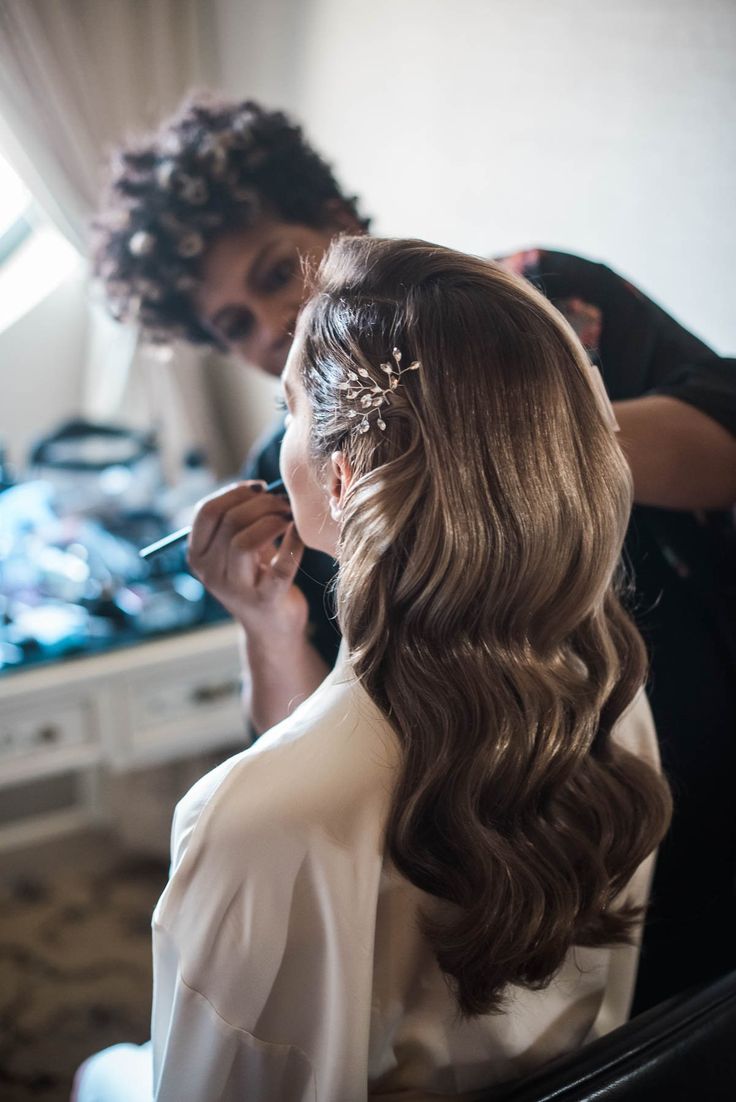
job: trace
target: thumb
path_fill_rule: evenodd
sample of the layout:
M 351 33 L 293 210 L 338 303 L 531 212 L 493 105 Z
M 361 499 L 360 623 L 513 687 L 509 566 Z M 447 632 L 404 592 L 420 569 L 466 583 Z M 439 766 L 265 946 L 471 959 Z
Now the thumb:
M 300 565 L 305 546 L 298 533 L 295 524 L 291 523 L 287 529 L 279 547 L 270 562 L 270 569 L 273 575 L 281 584 L 290 585 L 293 581 Z

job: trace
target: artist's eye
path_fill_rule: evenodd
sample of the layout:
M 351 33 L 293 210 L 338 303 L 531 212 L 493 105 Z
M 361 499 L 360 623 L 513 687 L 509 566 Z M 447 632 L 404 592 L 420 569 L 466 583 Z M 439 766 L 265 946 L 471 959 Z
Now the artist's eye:
M 285 258 L 277 263 L 269 270 L 264 279 L 264 289 L 268 292 L 275 292 L 286 286 L 291 280 L 295 271 L 295 260 L 291 258 Z
M 277 409 L 286 413 L 288 409 L 286 401 L 282 395 L 277 395 L 275 399 L 275 404 Z
M 248 312 L 245 312 L 233 315 L 225 322 L 221 324 L 220 329 L 223 336 L 227 341 L 232 342 L 243 340 L 251 333 L 253 326 L 253 316 Z

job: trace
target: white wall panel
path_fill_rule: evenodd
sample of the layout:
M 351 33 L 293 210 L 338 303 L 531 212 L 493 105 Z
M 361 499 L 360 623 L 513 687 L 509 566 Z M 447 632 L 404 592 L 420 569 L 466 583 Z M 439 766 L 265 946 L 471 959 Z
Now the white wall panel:
M 232 94 L 253 95 L 296 112 L 348 187 L 360 193 L 379 233 L 420 236 L 471 251 L 490 253 L 534 243 L 550 245 L 602 259 L 622 271 L 721 351 L 736 352 L 736 313 L 732 307 L 733 259 L 736 249 L 736 6 L 731 0 L 485 0 L 293 0 L 217 0 L 223 87 Z

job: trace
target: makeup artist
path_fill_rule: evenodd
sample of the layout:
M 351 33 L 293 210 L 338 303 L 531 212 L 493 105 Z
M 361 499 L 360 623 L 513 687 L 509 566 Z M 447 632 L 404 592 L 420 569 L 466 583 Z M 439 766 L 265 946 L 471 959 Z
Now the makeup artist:
M 630 607 L 650 650 L 649 693 L 661 744 L 663 764 L 674 790 L 675 824 L 660 850 L 634 1008 L 639 1011 L 686 986 L 736 967 L 734 885 L 736 837 L 732 790 L 736 767 L 736 692 L 732 570 L 733 528 L 729 509 L 736 498 L 736 362 L 719 357 L 630 284 L 601 264 L 536 248 L 505 259 L 508 265 L 534 282 L 565 315 L 603 375 L 620 427 L 620 439 L 633 471 L 636 504 L 625 547 L 635 586 Z M 117 318 L 135 321 L 153 337 L 215 346 L 276 376 L 284 366 L 303 293 L 302 259 L 318 260 L 335 234 L 368 230 L 354 198 L 343 193 L 329 168 L 290 120 L 257 104 L 192 100 L 154 136 L 120 151 L 96 230 L 95 262 Z M 282 425 L 258 446 L 247 467 L 248 480 L 207 503 L 198 514 L 190 542 L 190 565 L 242 626 L 251 686 L 250 715 L 261 732 L 279 721 L 317 686 L 333 663 L 339 644 L 326 589 L 334 564 L 318 552 L 304 551 L 284 501 L 259 492 L 258 484 L 277 478 Z M 277 552 L 272 541 L 284 537 Z

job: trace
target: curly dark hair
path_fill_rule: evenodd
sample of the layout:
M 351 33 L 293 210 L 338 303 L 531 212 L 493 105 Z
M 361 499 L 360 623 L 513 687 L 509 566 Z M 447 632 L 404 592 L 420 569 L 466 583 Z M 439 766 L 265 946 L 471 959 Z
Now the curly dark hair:
M 153 135 L 123 147 L 114 154 L 104 205 L 93 223 L 92 254 L 95 274 L 102 280 L 112 314 L 121 321 L 138 321 L 151 341 L 181 338 L 196 344 L 218 345 L 216 338 L 199 323 L 192 310 L 191 294 L 198 284 L 200 259 L 210 244 L 223 233 L 252 226 L 265 210 L 288 222 L 322 227 L 329 223 L 327 203 L 337 200 L 365 230 L 370 222 L 358 214 L 356 198 L 342 193 L 328 164 L 307 143 L 300 127 L 280 111 L 268 111 L 254 101 L 229 102 L 201 93 L 187 99 L 176 114 Z

